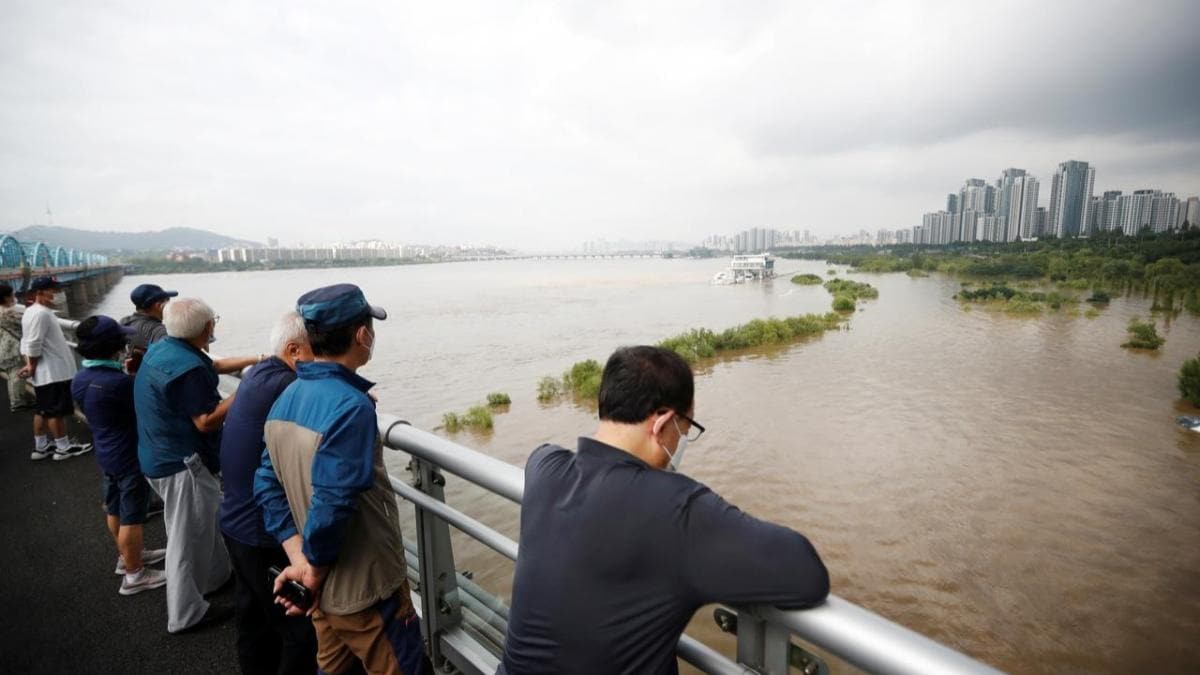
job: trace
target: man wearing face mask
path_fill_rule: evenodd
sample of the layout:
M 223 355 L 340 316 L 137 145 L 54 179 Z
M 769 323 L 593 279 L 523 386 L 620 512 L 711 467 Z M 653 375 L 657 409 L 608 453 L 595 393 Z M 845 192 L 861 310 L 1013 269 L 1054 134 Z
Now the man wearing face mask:
M 315 602 L 306 610 L 279 597 L 290 616 L 310 614 L 317 638 L 317 666 L 322 673 L 366 672 L 411 675 L 427 672 L 419 621 L 411 600 L 397 506 L 384 465 L 374 401 L 367 395 L 373 384 L 355 373 L 371 359 L 376 341 L 374 322 L 388 317 L 384 309 L 368 304 L 360 288 L 348 283 L 311 290 L 297 300 L 297 311 L 303 319 L 314 361 L 296 363 L 297 380 L 280 395 L 268 414 L 265 429 L 266 452 L 255 475 L 255 497 L 262 510 L 265 530 L 282 545 L 290 563 L 274 582 L 277 595 L 287 579 L 299 582 L 311 591 Z
M 179 298 L 165 306 L 163 322 L 168 335 L 150 346 L 134 380 L 134 403 L 137 421 L 139 465 L 155 492 L 163 499 L 167 542 L 166 556 L 168 632 L 176 633 L 225 620 L 233 615 L 232 608 L 210 604 L 204 596 L 217 590 L 231 578 L 230 562 L 216 522 L 221 498 L 218 480 L 220 433 L 233 396 L 223 400 L 217 388 L 218 374 L 236 372 L 259 361 L 261 357 L 240 357 L 212 360 L 207 353 L 218 318 L 206 303 L 197 298 Z
M 537 448 L 526 464 L 520 540 L 504 656 L 499 673 L 509 675 L 552 673 L 677 673 L 676 643 L 696 610 L 708 603 L 768 604 L 797 609 L 822 602 L 829 592 L 828 572 L 808 539 L 793 530 L 752 518 L 727 502 L 700 483 L 678 472 L 688 440 L 696 441 L 705 429 L 694 421 L 694 383 L 690 366 L 673 352 L 656 346 L 622 347 L 610 357 L 603 372 L 599 398 L 600 424 L 593 438 L 580 437 L 576 453 L 551 444 Z

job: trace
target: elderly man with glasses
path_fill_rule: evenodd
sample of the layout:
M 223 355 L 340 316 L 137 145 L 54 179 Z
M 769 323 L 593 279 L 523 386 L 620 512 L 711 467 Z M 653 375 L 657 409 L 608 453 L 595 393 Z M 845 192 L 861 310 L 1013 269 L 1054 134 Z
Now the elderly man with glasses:
M 527 461 L 517 560 L 505 652 L 499 673 L 510 675 L 541 673 L 677 673 L 675 645 L 695 611 L 708 603 L 769 603 L 794 609 L 822 602 L 830 590 L 827 570 L 809 540 L 795 531 L 748 516 L 697 481 L 678 473 L 686 445 L 697 440 L 705 429 L 694 421 L 694 383 L 691 368 L 676 353 L 657 347 L 641 346 L 618 349 L 605 364 L 599 394 L 599 426 L 593 438 L 580 437 L 576 453 L 551 444 L 538 448 Z
M 222 399 L 218 389 L 218 374 L 236 372 L 261 360 L 259 356 L 212 360 L 207 353 L 218 319 L 210 306 L 197 298 L 180 298 L 166 305 L 163 319 L 168 336 L 150 345 L 133 384 L 138 433 L 138 454 L 141 471 L 165 503 L 168 632 L 175 633 L 232 617 L 231 607 L 211 607 L 204 596 L 215 591 L 231 578 L 230 562 L 216 522 L 222 494 L 218 482 L 220 433 L 233 397 Z

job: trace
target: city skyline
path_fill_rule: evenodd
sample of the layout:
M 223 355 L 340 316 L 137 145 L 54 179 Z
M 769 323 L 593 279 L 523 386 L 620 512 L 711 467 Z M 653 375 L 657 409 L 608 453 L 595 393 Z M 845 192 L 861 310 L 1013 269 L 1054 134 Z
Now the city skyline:
M 1057 164 L 1065 157 L 1084 157 L 1100 168 L 1095 192 L 1150 186 L 1184 196 L 1200 186 L 1200 91 L 1190 83 L 1200 70 L 1199 5 L 1169 0 L 1144 3 L 1019 2 L 967 7 L 955 2 L 799 4 L 785 2 L 654 4 L 525 3 L 519 6 L 365 3 L 351 12 L 280 4 L 175 6 L 129 0 L 99 7 L 85 2 L 11 4 L 2 9 L 9 37 L 0 47 L 0 231 L 45 223 L 48 203 L 58 224 L 86 229 L 140 231 L 188 225 L 258 240 L 324 241 L 333 237 L 431 242 L 483 242 L 525 250 L 568 249 L 587 239 L 698 241 L 711 234 L 760 227 L 810 231 L 820 237 L 911 226 L 932 199 L 982 167 L 1026 167 L 1036 177 L 1045 203 Z

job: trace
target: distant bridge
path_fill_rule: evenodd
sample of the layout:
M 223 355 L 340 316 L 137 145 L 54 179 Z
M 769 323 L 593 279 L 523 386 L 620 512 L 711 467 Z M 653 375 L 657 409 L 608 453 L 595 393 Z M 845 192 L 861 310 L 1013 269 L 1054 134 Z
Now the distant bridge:
M 97 302 L 123 276 L 124 266 L 110 262 L 105 255 L 59 246 L 52 247 L 43 242 L 22 242 L 7 234 L 1 234 L 0 239 L 0 282 L 7 283 L 19 292 L 28 288 L 32 279 L 41 276 L 52 276 L 65 285 L 68 313 L 73 316 L 82 316 L 88 306 Z

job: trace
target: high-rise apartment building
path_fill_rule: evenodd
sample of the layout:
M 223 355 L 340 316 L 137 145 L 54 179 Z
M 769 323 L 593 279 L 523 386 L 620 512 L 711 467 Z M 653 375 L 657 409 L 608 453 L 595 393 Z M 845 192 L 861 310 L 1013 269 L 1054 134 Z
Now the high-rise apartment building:
M 1189 227 L 1194 228 L 1200 227 L 1200 198 L 1196 197 L 1189 197 L 1186 202 L 1185 215 L 1184 221 Z
M 1014 177 L 1008 189 L 1009 200 L 1005 222 L 1005 234 L 1003 240 L 1007 241 L 1028 240 L 1037 238 L 1036 225 L 1036 212 L 1038 200 L 1039 183 L 1035 177 L 1023 173 Z
M 1012 192 L 1015 181 L 1027 173 L 1024 169 L 1010 168 L 1004 170 L 996 184 L 996 203 L 995 214 L 1006 231 L 1009 224 L 1009 217 L 1012 210 Z
M 1050 200 L 1047 225 L 1052 232 L 1060 238 L 1089 235 L 1092 190 L 1094 184 L 1095 170 L 1084 161 L 1070 160 L 1059 164 L 1058 169 L 1052 179 Z
M 1120 226 L 1125 235 L 1135 235 L 1143 228 L 1151 226 L 1151 208 L 1153 199 L 1159 190 L 1143 189 L 1136 190 L 1131 194 L 1121 196 L 1119 200 L 1120 220 Z
M 1175 227 L 1179 205 L 1179 202 L 1174 193 L 1162 193 L 1155 190 L 1156 194 L 1151 198 L 1150 215 L 1150 227 L 1155 232 L 1164 232 Z

